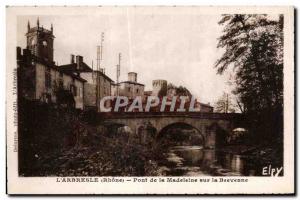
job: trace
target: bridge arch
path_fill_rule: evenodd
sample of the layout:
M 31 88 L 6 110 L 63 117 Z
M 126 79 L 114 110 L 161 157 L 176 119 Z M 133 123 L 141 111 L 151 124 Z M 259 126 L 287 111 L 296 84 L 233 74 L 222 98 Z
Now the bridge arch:
M 125 123 L 114 122 L 110 122 L 102 125 L 109 130 L 106 134 L 110 137 L 116 137 L 128 142 L 130 137 L 132 137 L 135 133 L 132 127 L 129 126 Z
M 205 145 L 206 139 L 205 133 L 198 128 L 194 126 L 194 125 L 187 122 L 173 122 L 171 123 L 166 125 L 159 130 L 156 134 L 155 138 L 156 140 L 160 140 L 168 131 L 169 130 L 173 128 L 178 128 L 189 129 L 193 130 L 192 129 L 196 130 L 197 135 L 199 135 L 201 139 L 202 145 Z

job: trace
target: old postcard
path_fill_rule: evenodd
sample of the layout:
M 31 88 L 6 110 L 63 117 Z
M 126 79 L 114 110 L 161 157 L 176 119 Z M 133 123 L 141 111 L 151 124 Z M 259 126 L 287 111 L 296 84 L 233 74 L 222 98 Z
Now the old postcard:
M 294 194 L 294 186 L 294 7 L 217 7 L 177 6 L 120 7 L 116 6 L 74 7 L 23 7 L 7 6 L 7 134 L 7 194 L 203 194 Z

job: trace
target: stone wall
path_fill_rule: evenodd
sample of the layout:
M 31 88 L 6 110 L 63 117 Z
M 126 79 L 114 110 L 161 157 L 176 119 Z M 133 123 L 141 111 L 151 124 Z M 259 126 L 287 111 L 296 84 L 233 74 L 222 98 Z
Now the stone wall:
M 41 99 L 44 92 L 46 91 L 45 86 L 45 66 L 41 64 L 37 63 L 36 66 L 36 76 L 35 74 L 36 78 L 36 97 L 34 98 L 38 99 Z

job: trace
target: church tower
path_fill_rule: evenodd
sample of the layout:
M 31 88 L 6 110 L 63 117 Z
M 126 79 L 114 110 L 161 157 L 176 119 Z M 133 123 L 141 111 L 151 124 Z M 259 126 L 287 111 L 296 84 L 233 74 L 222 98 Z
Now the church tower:
M 29 49 L 33 55 L 34 55 L 48 62 L 52 63 L 53 61 L 53 55 L 54 51 L 53 46 L 54 37 L 53 32 L 53 26 L 51 23 L 51 28 L 52 29 L 48 30 L 42 27 L 40 27 L 39 20 L 38 18 L 37 21 L 36 27 L 30 27 L 30 24 L 28 20 L 26 38 L 27 36 L 27 49 Z

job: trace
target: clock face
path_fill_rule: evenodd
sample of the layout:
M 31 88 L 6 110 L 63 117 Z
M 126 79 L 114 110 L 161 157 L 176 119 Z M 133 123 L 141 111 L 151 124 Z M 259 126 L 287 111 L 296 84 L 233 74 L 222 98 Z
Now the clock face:
M 47 41 L 44 40 L 42 43 L 43 46 L 47 46 Z

